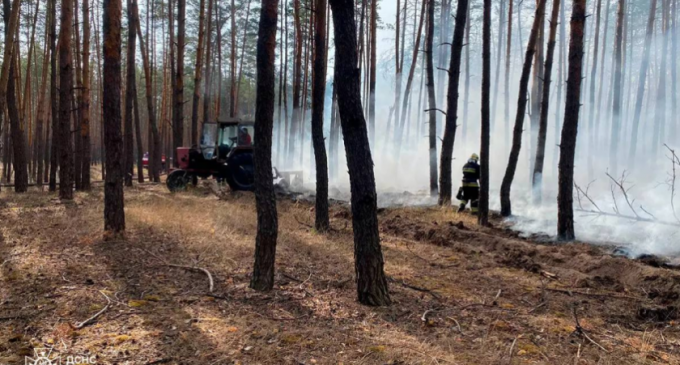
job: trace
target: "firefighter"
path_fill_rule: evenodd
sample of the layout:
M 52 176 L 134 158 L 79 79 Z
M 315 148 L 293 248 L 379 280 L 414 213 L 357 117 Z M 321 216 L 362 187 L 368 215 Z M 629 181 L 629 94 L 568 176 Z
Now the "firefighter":
M 466 205 L 470 202 L 472 214 L 476 214 L 478 210 L 479 188 L 480 171 L 479 158 L 478 154 L 472 154 L 470 158 L 463 167 L 463 172 L 462 185 L 459 190 L 457 198 L 460 200 L 460 204 L 458 212 L 462 212 L 466 210 Z

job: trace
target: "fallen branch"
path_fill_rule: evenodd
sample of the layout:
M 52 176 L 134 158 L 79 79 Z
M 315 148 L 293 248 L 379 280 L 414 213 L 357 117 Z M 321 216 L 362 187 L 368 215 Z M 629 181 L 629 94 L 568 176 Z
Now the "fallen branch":
M 589 337 L 585 331 L 581 326 L 578 317 L 576 309 L 576 308 L 575 304 L 572 308 L 574 319 L 576 323 L 576 328 L 575 333 L 581 335 L 587 339 L 590 342 L 598 347 L 606 353 L 609 353 L 609 351 Z
M 105 294 L 101 291 L 98 292 L 105 297 L 107 301 L 107 305 L 101 310 L 91 317 L 80 323 L 75 325 L 74 328 L 76 329 L 80 329 L 86 326 L 92 322 L 106 311 L 107 311 L 111 304 L 111 299 Z
M 591 293 L 587 292 L 556 288 L 545 288 L 545 290 L 562 293 L 572 296 L 575 294 L 578 295 L 598 297 L 603 297 L 621 299 L 628 299 L 638 301 L 644 301 L 640 298 L 612 293 L 603 292 Z
M 623 171 L 620 182 L 617 180 L 608 173 L 605 174 L 611 179 L 614 184 L 618 186 L 624 197 L 630 209 L 637 218 L 640 218 L 637 212 L 633 206 L 634 199 L 632 202 L 631 202 L 628 196 L 628 191 L 633 188 L 631 187 L 627 189 L 625 187 L 626 171 Z M 618 207 L 617 209 L 617 214 L 618 212 Z M 613 190 L 612 193 L 613 195 Z
M 165 266 L 186 269 L 184 270 L 199 271 L 205 273 L 208 278 L 209 282 L 209 291 L 212 293 L 214 289 L 214 283 L 212 274 L 206 269 L 200 267 L 190 266 L 171 264 L 167 262 L 163 259 L 154 253 L 144 249 L 141 249 L 154 257 L 158 260 Z
M 641 222 L 650 223 L 668 226 L 676 227 L 680 227 L 680 223 L 671 222 L 658 220 L 659 219 L 652 219 L 621 214 L 604 212 L 591 210 L 579 209 L 575 209 L 575 211 L 583 213 L 601 216 L 615 217 L 618 218 L 631 220 Z
M 460 336 L 464 336 L 464 334 L 461 327 L 459 323 L 455 318 L 451 317 L 446 317 L 451 320 L 456 324 L 458 332 L 462 335 Z
M 417 291 L 429 294 L 430 295 L 434 298 L 439 301 L 441 301 L 441 297 L 437 294 L 431 290 L 426 288 L 423 288 L 409 284 L 404 281 L 399 281 L 395 279 L 392 277 L 388 276 L 388 280 L 399 284 L 407 288 Z
M 209 291 L 212 293 L 214 289 L 214 283 L 213 278 L 211 274 L 207 269 L 199 267 L 187 266 L 171 264 L 163 264 L 166 266 L 185 269 L 185 270 L 198 271 L 205 273 L 208 278 L 209 282 Z

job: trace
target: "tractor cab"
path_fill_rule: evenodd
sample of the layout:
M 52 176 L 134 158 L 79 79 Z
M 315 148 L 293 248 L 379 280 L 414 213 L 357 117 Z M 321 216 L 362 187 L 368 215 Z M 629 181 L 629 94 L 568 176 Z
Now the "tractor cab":
M 239 120 L 230 120 L 228 121 L 209 122 L 203 124 L 203 133 L 200 144 L 200 149 L 204 159 L 207 160 L 217 159 L 222 161 L 226 160 L 232 155 L 238 151 L 252 151 L 253 144 L 254 126 L 254 122 L 243 122 Z

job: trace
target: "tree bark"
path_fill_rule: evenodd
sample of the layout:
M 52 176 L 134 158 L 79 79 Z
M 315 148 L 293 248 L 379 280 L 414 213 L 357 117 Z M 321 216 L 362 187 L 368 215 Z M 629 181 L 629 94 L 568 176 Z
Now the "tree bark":
M 177 0 L 177 53 L 175 81 L 175 88 L 173 94 L 173 143 L 175 158 L 174 163 L 177 167 L 179 162 L 175 150 L 183 145 L 184 129 L 184 117 L 183 113 L 184 97 L 183 83 L 184 69 L 185 36 L 186 0 Z
M 236 12 L 235 1 L 231 0 L 231 43 L 230 66 L 230 109 L 229 116 L 232 118 L 236 117 L 236 91 L 237 87 L 236 82 L 236 55 L 237 51 L 236 32 L 237 34 L 236 25 Z
M 312 137 L 315 161 L 316 179 L 315 218 L 315 229 L 319 232 L 324 232 L 328 231 L 330 227 L 329 218 L 328 195 L 328 168 L 324 134 L 323 135 L 324 115 L 324 106 L 326 86 L 326 26 L 327 0 L 315 0 L 316 4 L 315 9 L 315 28 L 314 41 L 315 45 L 312 105 Z
M 10 70 L 10 65 L 14 63 L 10 61 L 14 60 L 14 52 L 17 52 L 14 46 L 14 38 L 18 24 L 20 9 L 20 0 L 14 0 L 12 4 L 11 13 L 8 0 L 3 0 L 4 9 L 5 31 L 5 40 L 2 67 L 0 73 L 0 115 L 7 105 L 7 98 L 9 94 L 9 83 L 10 79 L 14 83 Z M 9 138 L 6 138 L 5 145 L 7 148 L 5 151 L 5 156 L 9 157 Z M 9 130 L 6 129 L 5 136 L 9 137 Z M 6 167 L 4 171 L 10 171 Z M 9 14 L 9 20 L 7 17 Z
M 275 262 L 278 227 L 276 200 L 273 184 L 272 162 L 271 158 L 272 146 L 273 120 L 275 95 L 275 55 L 278 0 L 263 0 L 261 8 L 258 37 L 257 52 L 257 94 L 255 124 L 255 139 L 257 143 L 254 150 L 255 178 L 255 189 L 258 223 L 256 239 L 255 262 L 250 287 L 257 290 L 272 290 L 274 282 Z
M 511 63 L 512 59 L 511 55 L 512 41 L 512 19 L 514 4 L 514 0 L 509 0 L 509 2 L 507 32 L 506 58 L 505 61 L 505 77 L 504 88 L 505 100 L 504 104 L 505 138 L 505 149 L 509 145 L 510 127 L 510 83 Z
M 423 26 L 425 19 L 426 11 L 429 0 L 422 0 L 421 13 L 412 55 L 410 68 L 406 86 L 403 97 L 401 120 L 395 122 L 395 128 L 396 126 L 394 145 L 396 155 L 395 155 L 398 160 L 400 148 L 402 141 L 403 131 L 405 127 L 407 117 L 409 113 L 407 111 L 409 104 L 411 90 L 417 64 L 422 31 Z
M 136 25 L 133 13 L 133 4 L 135 0 L 127 0 L 127 9 L 128 29 L 133 31 L 127 31 L 126 81 L 125 88 L 125 98 L 124 145 L 124 160 L 125 172 L 124 182 L 125 186 L 130 187 L 133 185 L 134 167 L 134 155 L 133 120 L 134 116 L 133 114 L 134 100 L 136 92 L 136 79 L 135 75 L 136 69 L 135 61 L 136 33 L 134 30 Z
M 335 84 L 338 91 L 338 101 L 350 177 L 351 199 L 355 254 L 355 268 L 358 300 L 361 304 L 376 306 L 389 305 L 391 302 L 384 270 L 384 262 L 380 244 L 377 215 L 377 198 L 371 153 L 369 144 L 365 119 L 361 108 L 360 95 L 360 75 L 357 69 L 357 51 L 356 24 L 354 18 L 354 0 L 330 0 L 333 15 L 336 50 Z
M 376 86 L 377 54 L 377 17 L 378 5 L 377 7 L 378 0 L 371 0 L 370 31 L 370 36 L 371 40 L 370 45 L 370 67 L 369 90 L 369 133 L 371 146 L 375 146 L 375 119 L 376 99 L 375 90 Z
M 500 80 L 501 67 L 503 55 L 502 49 L 503 41 L 503 29 L 505 21 L 505 0 L 500 0 L 500 5 L 498 21 L 497 47 L 496 56 L 497 54 L 495 75 L 494 90 L 493 98 L 491 106 L 491 123 L 495 126 L 498 96 Z M 510 33 L 508 33 L 507 37 L 510 38 Z
M 600 29 L 601 11 L 601 6 L 602 0 L 597 0 L 597 5 L 595 25 L 593 53 L 593 63 L 591 68 L 589 100 L 590 110 L 588 124 L 588 145 L 589 149 L 588 158 L 588 167 L 589 175 L 592 175 L 592 159 L 595 152 L 595 147 L 596 133 L 594 133 L 595 122 L 595 115 L 596 107 L 595 102 L 597 78 L 597 63 L 599 48 Z
M 71 52 L 71 41 L 73 26 L 73 0 L 62 0 L 60 27 L 59 52 L 60 83 L 59 84 L 59 124 L 58 133 L 60 134 L 59 157 L 60 172 L 59 177 L 60 182 L 59 187 L 59 198 L 69 200 L 73 198 L 73 157 L 71 133 L 71 118 L 73 91 L 73 62 Z
M 245 21 L 243 29 L 243 35 L 241 47 L 241 53 L 239 63 L 238 78 L 237 76 L 235 99 L 235 115 L 239 115 L 239 103 L 241 83 L 242 83 L 243 69 L 245 58 L 245 52 L 247 44 L 248 36 L 247 38 L 249 28 L 248 27 L 252 0 L 248 0 Z
M 481 143 L 480 154 L 481 166 L 480 189 L 478 220 L 479 225 L 484 226 L 488 226 L 489 194 L 489 187 L 490 131 L 490 79 L 491 67 L 490 62 L 491 54 L 490 50 L 491 46 L 491 0 L 484 0 L 483 22 L 482 71 L 481 119 Z
M 135 140 L 137 152 L 137 178 L 139 183 L 144 183 L 143 166 L 143 148 L 141 131 L 139 110 L 137 90 L 136 67 L 136 60 L 135 51 L 137 36 L 136 29 L 139 28 L 138 6 L 136 0 L 128 0 L 128 48 L 127 93 L 132 103 L 131 108 L 134 112 L 129 118 L 126 112 L 126 120 L 134 118 L 134 126 Z
M 148 121 L 152 136 L 149 148 L 150 152 L 149 167 L 149 174 L 152 181 L 157 183 L 160 182 L 161 159 L 162 143 L 156 120 L 156 113 L 153 101 L 154 94 L 152 88 L 152 72 L 149 60 L 148 48 L 146 47 L 142 36 L 140 23 L 137 21 L 137 32 L 140 42 L 140 49 L 142 56 L 145 75 L 145 84 Z M 134 16 L 139 19 L 138 12 Z M 133 10 L 138 11 L 137 6 Z
M 433 47 L 434 29 L 434 9 L 435 7 L 434 0 L 428 0 L 428 25 L 425 49 L 426 55 L 427 84 L 429 113 L 429 154 L 430 176 L 430 196 L 434 197 L 438 196 L 437 144 L 437 110 L 435 90 L 434 69 L 433 61 L 434 51 Z
M 104 0 L 103 7 L 104 11 L 103 18 L 103 56 L 104 60 L 103 71 L 104 78 L 103 91 L 103 115 L 107 117 L 104 119 L 105 151 L 106 161 L 104 223 L 105 238 L 116 238 L 122 235 L 125 229 L 122 155 L 123 151 L 123 143 L 121 129 L 121 29 L 122 6 L 121 0 Z
M 613 174 L 617 174 L 618 168 L 618 155 L 619 149 L 618 144 L 620 136 L 621 122 L 622 104 L 621 100 L 622 96 L 621 88 L 622 84 L 622 69 L 623 55 L 622 51 L 623 45 L 623 25 L 625 13 L 625 0 L 619 0 L 618 9 L 616 31 L 614 63 L 613 97 L 612 114 L 612 120 L 610 146 L 610 166 Z M 665 78 L 662 75 L 661 79 Z
M 669 21 L 670 17 L 669 12 L 670 4 L 670 0 L 662 0 L 662 7 L 663 16 L 662 27 L 662 45 L 660 55 L 659 75 L 658 86 L 656 97 L 654 123 L 652 141 L 650 148 L 651 156 L 656 157 L 658 152 L 659 145 L 663 144 L 662 137 L 665 131 L 667 102 L 666 93 L 667 64 L 668 62 L 669 30 Z
M 569 49 L 569 61 L 565 110 L 560 149 L 558 193 L 558 239 L 565 241 L 570 241 L 574 239 L 573 200 L 574 167 L 574 161 L 579 119 L 582 72 L 584 27 L 586 18 L 586 0 L 574 0 L 571 21 L 571 33 Z
M 206 35 L 205 33 L 206 40 L 205 63 L 205 79 L 203 91 L 203 97 L 204 101 L 203 110 L 203 121 L 212 121 L 211 104 L 211 94 L 212 90 L 211 77 L 211 60 L 212 54 L 211 50 L 212 42 L 211 38 L 213 5 L 213 0 L 208 0 L 208 9 L 206 29 Z
M 524 60 L 524 63 L 520 79 L 520 83 L 518 99 L 517 110 L 513 132 L 512 146 L 507 167 L 501 186 L 500 194 L 501 206 L 501 215 L 506 218 L 512 214 L 511 202 L 510 195 L 512 183 L 515 175 L 522 143 L 523 126 L 526 112 L 528 85 L 531 72 L 533 59 L 536 51 L 538 34 L 541 23 L 541 19 L 544 15 L 546 0 L 540 0 L 537 6 Z
M 51 70 L 50 75 L 50 91 L 51 111 L 52 133 L 52 138 L 50 150 L 49 191 L 53 192 L 56 191 L 56 185 L 58 165 L 58 150 L 60 143 L 59 138 L 61 134 L 59 131 L 59 120 L 58 95 L 57 91 L 58 87 L 57 82 L 58 68 L 57 70 L 56 33 L 56 0 L 50 0 L 50 13 L 53 14 L 50 24 L 50 54 L 51 52 L 50 66 Z
M 291 164 L 294 160 L 297 153 L 297 138 L 300 121 L 300 107 L 302 71 L 302 49 L 303 39 L 300 18 L 300 0 L 294 0 L 294 17 L 295 39 L 294 75 L 293 76 L 293 108 L 291 124 L 289 133 L 288 152 L 288 163 Z
M 190 143 L 193 145 L 199 143 L 198 130 L 199 109 L 200 105 L 201 81 L 203 56 L 204 38 L 205 4 L 205 0 L 200 0 L 199 7 L 198 44 L 197 44 L 195 68 L 194 81 L 194 88 L 192 110 L 191 135 Z
M 467 22 L 468 0 L 459 0 L 457 5 L 455 26 L 451 48 L 451 55 L 448 73 L 449 79 L 447 95 L 447 110 L 440 162 L 440 192 L 438 204 L 443 206 L 451 204 L 452 192 L 452 161 L 455 138 L 457 126 L 458 112 L 458 106 L 460 77 L 461 61 L 466 22 Z
M 48 46 L 49 42 L 48 31 L 49 33 L 49 24 L 53 15 L 48 13 L 46 21 L 47 25 L 45 29 L 44 47 L 42 67 L 42 75 L 39 89 L 38 104 L 37 110 L 36 141 L 35 150 L 37 155 L 36 159 L 37 163 L 37 170 L 36 185 L 41 186 L 44 184 L 46 175 L 45 172 L 47 145 L 48 147 L 47 138 L 49 137 L 48 114 L 45 106 L 48 88 L 47 87 L 47 78 L 49 70 L 48 63 L 49 62 L 50 50 Z
M 550 102 L 550 91 L 554 53 L 556 42 L 556 36 L 560 6 L 560 0 L 554 0 L 550 24 L 550 29 L 544 72 L 539 128 L 537 148 L 532 181 L 533 189 L 534 203 L 538 205 L 541 201 L 542 179 L 545 156 L 545 152 L 548 124 L 548 117 Z
M 470 82 L 471 78 L 470 69 L 470 44 L 471 20 L 467 22 L 465 37 L 465 43 L 469 46 L 465 47 L 466 49 L 466 62 L 465 79 L 464 100 L 465 98 L 463 109 L 462 138 L 464 141 L 466 138 L 468 114 L 470 101 Z M 468 6 L 467 18 L 470 19 L 470 6 Z
M 83 29 L 83 49 L 82 60 L 83 82 L 83 88 L 81 91 L 81 122 L 80 135 L 82 146 L 82 164 L 81 187 L 82 191 L 89 191 L 91 188 L 91 173 L 90 168 L 92 157 L 91 149 L 90 126 L 90 68 L 89 64 L 90 60 L 90 35 L 89 0 L 83 0 L 82 7 Z

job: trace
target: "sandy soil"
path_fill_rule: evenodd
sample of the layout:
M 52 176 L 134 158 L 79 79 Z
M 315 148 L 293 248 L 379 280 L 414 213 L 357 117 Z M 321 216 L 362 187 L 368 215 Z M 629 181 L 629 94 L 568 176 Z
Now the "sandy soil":
M 387 308 L 367 308 L 355 302 L 351 220 L 348 208 L 338 203 L 331 208 L 333 231 L 325 236 L 312 230 L 313 204 L 283 196 L 279 203 L 280 225 L 276 288 L 268 294 L 248 290 L 256 226 L 253 195 L 245 193 L 215 195 L 206 185 L 174 196 L 161 185 L 142 184 L 126 190 L 127 239 L 103 242 L 103 193 L 99 184 L 92 193 L 77 193 L 74 203 L 63 203 L 50 194 L 35 190 L 21 196 L 4 191 L 0 196 L 0 364 L 24 364 L 24 356 L 33 356 L 36 348 L 53 347 L 53 356 L 89 356 L 99 364 L 630 364 L 680 364 L 680 298 L 680 272 L 662 267 L 657 260 L 631 260 L 610 254 L 610 250 L 581 243 L 557 245 L 521 238 L 495 219 L 494 228 L 478 229 L 472 217 L 437 208 L 380 209 L 381 234 L 393 305 Z M 203 269 L 208 271 L 214 282 L 213 292 Z M 80 324 L 102 310 L 102 314 L 79 328 Z

